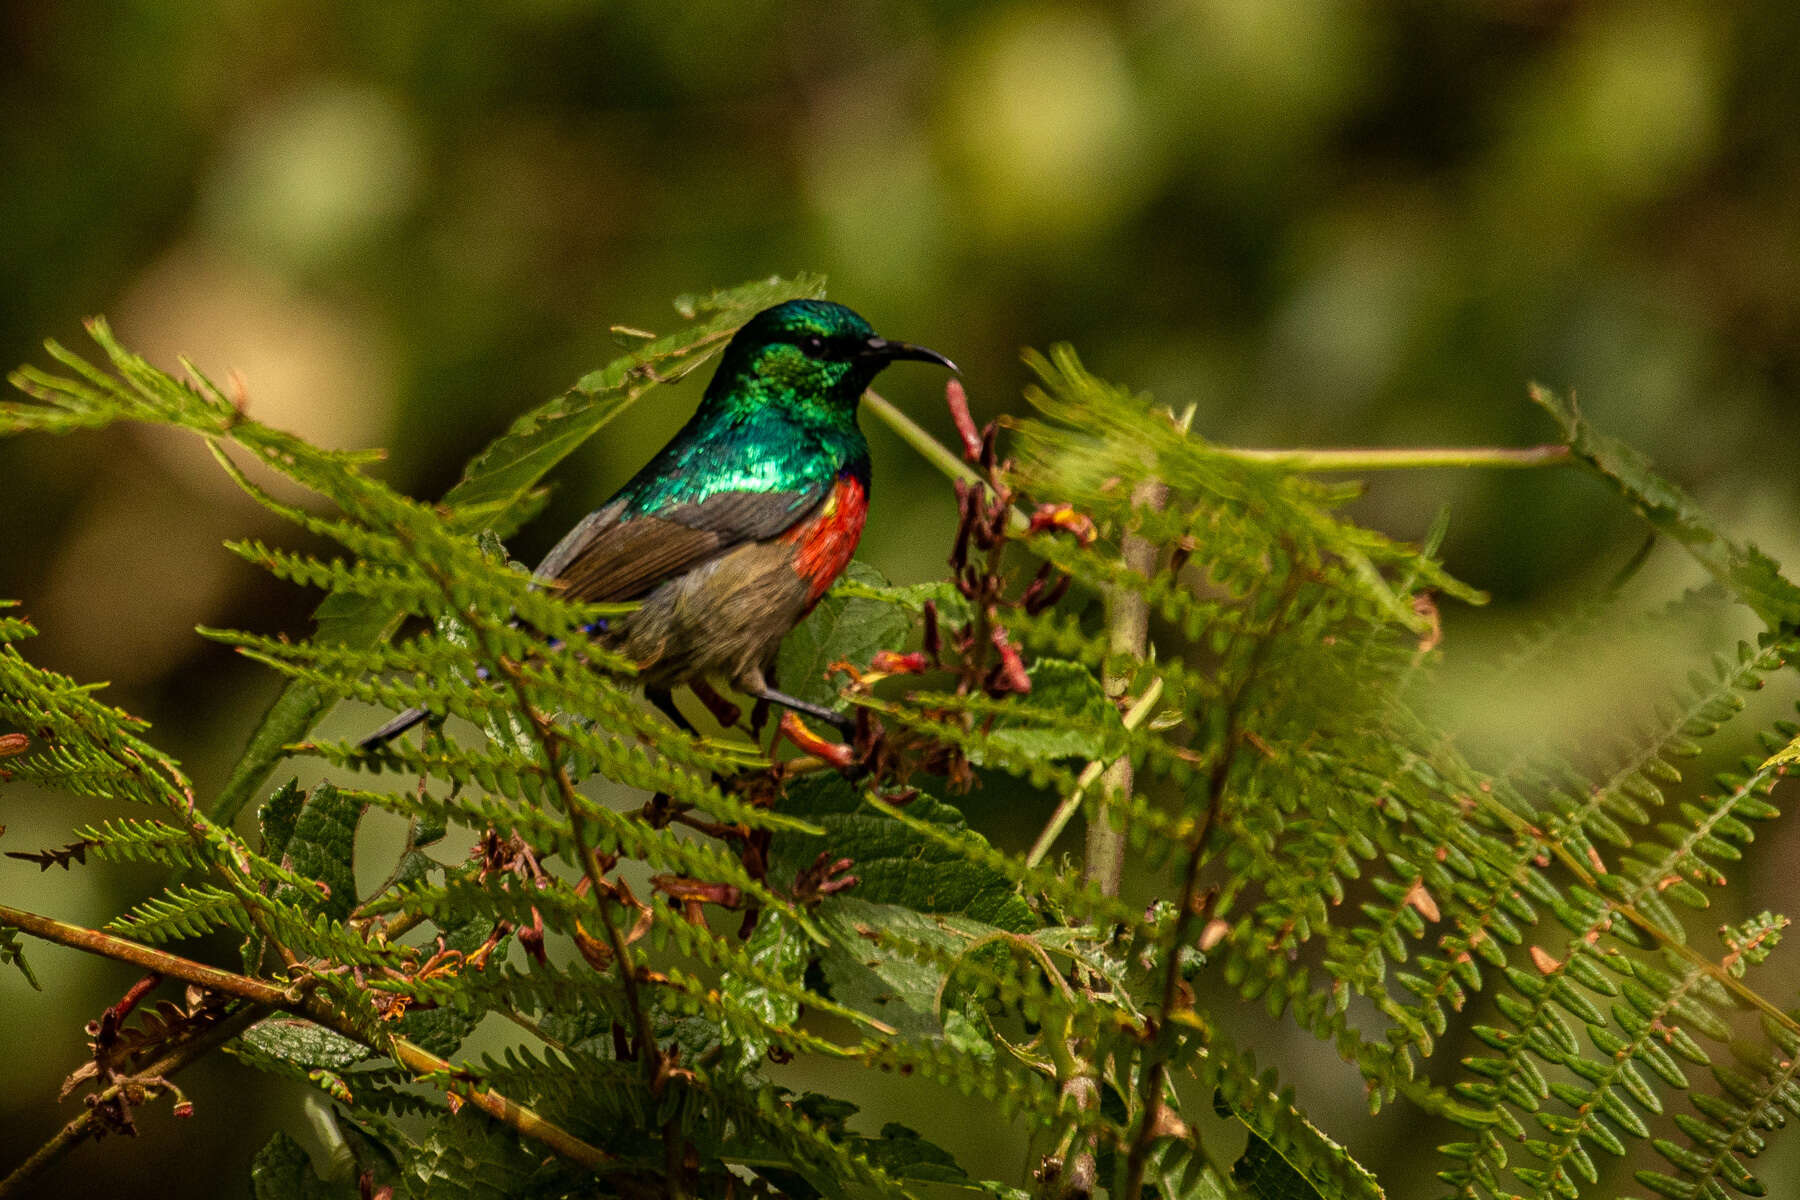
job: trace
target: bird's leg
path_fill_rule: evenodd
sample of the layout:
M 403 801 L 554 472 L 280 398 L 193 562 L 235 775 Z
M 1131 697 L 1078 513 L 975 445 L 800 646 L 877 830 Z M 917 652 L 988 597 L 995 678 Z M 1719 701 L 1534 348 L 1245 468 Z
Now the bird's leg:
M 670 691 L 645 688 L 645 697 L 679 729 L 693 736 L 698 736 L 694 727 L 675 703 Z M 674 798 L 665 792 L 656 792 L 646 806 L 647 814 L 653 827 L 660 828 L 667 824 Z
M 730 728 L 736 725 L 742 716 L 738 706 L 725 699 L 703 679 L 695 679 L 689 683 L 690 690 L 705 706 L 723 728 Z
M 771 706 L 769 700 L 758 695 L 750 716 L 750 730 L 753 737 L 760 740 L 764 728 L 769 718 Z M 764 691 L 779 687 L 775 661 L 770 661 L 762 667 L 757 686 Z
M 756 690 L 745 687 L 747 692 L 759 700 L 783 706 L 793 711 L 816 719 L 831 725 L 845 738 L 852 736 L 855 729 L 855 721 L 853 717 L 784 693 L 763 684 Z
M 698 736 L 697 730 L 676 705 L 669 690 L 653 689 L 645 688 L 645 697 L 680 730 L 694 736 Z

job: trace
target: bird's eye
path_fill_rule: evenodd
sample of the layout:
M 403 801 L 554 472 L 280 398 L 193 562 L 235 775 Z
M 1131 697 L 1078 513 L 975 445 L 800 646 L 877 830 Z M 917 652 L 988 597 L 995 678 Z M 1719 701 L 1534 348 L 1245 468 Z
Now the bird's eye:
M 824 356 L 826 345 L 825 339 L 821 335 L 811 334 L 799 340 L 797 344 L 804 354 L 813 359 L 818 359 Z

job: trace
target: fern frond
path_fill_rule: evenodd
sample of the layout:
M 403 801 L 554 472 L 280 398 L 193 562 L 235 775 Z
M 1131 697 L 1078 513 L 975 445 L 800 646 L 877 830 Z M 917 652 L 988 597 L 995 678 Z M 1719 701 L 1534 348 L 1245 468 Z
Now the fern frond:
M 231 929 L 240 933 L 251 933 L 254 927 L 241 895 L 212 886 L 183 885 L 166 891 L 162 897 L 149 899 L 135 906 L 130 913 L 109 923 L 107 929 L 122 936 L 149 943 L 199 937 L 218 929 Z

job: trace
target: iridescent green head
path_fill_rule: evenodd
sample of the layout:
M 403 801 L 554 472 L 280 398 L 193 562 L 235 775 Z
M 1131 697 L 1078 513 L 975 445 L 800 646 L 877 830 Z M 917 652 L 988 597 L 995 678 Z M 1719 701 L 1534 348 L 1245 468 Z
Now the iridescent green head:
M 762 311 L 750 319 L 731 340 L 705 397 L 710 404 L 736 408 L 776 404 L 809 418 L 853 417 L 859 397 L 883 368 L 897 359 L 936 362 L 954 371 L 956 366 L 938 352 L 879 337 L 862 317 L 847 307 L 826 301 L 793 300 Z

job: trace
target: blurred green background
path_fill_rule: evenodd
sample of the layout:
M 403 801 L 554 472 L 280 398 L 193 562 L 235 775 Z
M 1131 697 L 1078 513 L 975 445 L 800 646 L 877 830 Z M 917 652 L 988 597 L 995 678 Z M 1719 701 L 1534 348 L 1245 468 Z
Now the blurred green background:
M 1018 407 L 1020 347 L 1070 340 L 1098 372 L 1197 410 L 1193 428 L 1218 441 L 1262 445 L 1531 443 L 1550 431 L 1523 397 L 1527 379 L 1576 389 L 1598 423 L 1630 438 L 1741 533 L 1800 565 L 1794 465 L 1800 442 L 1800 10 L 1789 0 L 1638 3 L 1561 0 L 1152 0 L 1123 4 L 517 2 L 509 4 L 22 0 L 0 11 L 6 66 L 0 80 L 0 360 L 39 361 L 44 336 L 82 346 L 81 316 L 106 313 L 126 343 L 169 368 L 185 353 L 217 380 L 238 375 L 257 416 L 333 446 L 387 446 L 386 478 L 415 495 L 434 496 L 509 418 L 622 351 L 615 324 L 666 331 L 672 296 L 777 272 L 818 271 L 880 330 L 951 354 L 984 414 Z M 275 687 L 270 677 L 195 637 L 195 623 L 300 632 L 315 597 L 267 580 L 219 549 L 223 537 L 280 534 L 195 445 L 124 429 L 0 443 L 0 596 L 18 597 L 42 631 L 31 656 L 84 680 L 110 680 L 112 701 L 147 717 L 209 795 Z M 1376 480 L 1358 515 L 1409 538 L 1450 505 L 1449 566 L 1496 597 L 1489 611 L 1447 613 L 1450 655 L 1475 655 L 1618 568 L 1641 534 L 1599 486 L 1570 472 L 1439 472 Z M 181 1128 L 154 1114 L 138 1142 L 86 1149 L 50 1181 L 136 1194 L 243 1195 L 248 1159 L 274 1126 L 301 1122 L 298 1101 L 227 1064 L 192 1076 L 199 1116 Z M 82 1054 L 81 1024 L 127 985 L 131 973 L 44 946 L 32 954 L 48 992 L 0 977 L 0 1168 L 11 1166 L 70 1114 L 53 1092 Z M 901 444 L 874 430 L 877 486 L 863 557 L 900 579 L 934 575 L 953 516 L 947 490 Z M 1405 1113 L 1358 1122 L 1358 1081 L 1304 1039 L 1273 1052 L 1314 1112 L 1403 1196 L 1419 1194 L 1432 1164 Z M 691 383 L 637 409 L 560 472 L 551 509 L 513 543 L 531 561 L 677 427 L 698 394 Z M 151 882 L 115 867 L 49 875 L 0 859 L 0 897 L 70 919 L 101 921 Z M 1654 654 L 1624 654 L 1547 710 L 1543 697 L 1479 697 L 1496 729 L 1555 716 L 1573 734 L 1655 673 Z M 100 807 L 0 792 L 6 850 L 58 844 Z M 882 389 L 948 436 L 934 379 L 896 369 Z M 1740 905 L 1778 904 L 1792 837 L 1750 871 Z M 1647 578 L 1663 589 L 1689 580 L 1679 555 L 1657 554 Z M 945 1137 L 965 1151 L 993 1137 L 978 1125 Z

